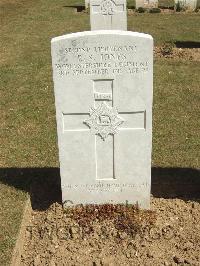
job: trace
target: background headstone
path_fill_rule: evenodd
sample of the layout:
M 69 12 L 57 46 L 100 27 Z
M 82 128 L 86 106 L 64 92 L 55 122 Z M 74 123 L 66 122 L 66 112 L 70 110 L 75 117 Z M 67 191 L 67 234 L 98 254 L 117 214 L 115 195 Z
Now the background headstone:
M 127 30 L 127 17 L 126 4 L 126 0 L 90 0 L 90 18 L 91 30 Z
M 136 9 L 140 8 L 138 7 L 149 8 L 157 8 L 158 6 L 158 0 L 136 0 Z
M 179 1 L 180 5 L 181 6 L 179 7 L 188 9 L 192 10 L 195 10 L 197 7 L 197 0 L 175 0 L 175 4 L 177 5 Z
M 144 7 L 144 0 L 135 0 L 135 8 L 138 9 L 140 7 Z
M 124 31 L 95 31 L 70 34 L 52 39 L 52 59 L 55 95 L 58 139 L 61 180 L 63 202 L 68 202 L 76 204 L 127 203 L 138 203 L 140 207 L 148 208 L 150 200 L 151 166 L 152 119 L 153 46 L 153 41 L 151 35 Z
M 158 0 L 145 0 L 144 3 L 144 7 L 153 8 L 157 8 L 158 6 Z

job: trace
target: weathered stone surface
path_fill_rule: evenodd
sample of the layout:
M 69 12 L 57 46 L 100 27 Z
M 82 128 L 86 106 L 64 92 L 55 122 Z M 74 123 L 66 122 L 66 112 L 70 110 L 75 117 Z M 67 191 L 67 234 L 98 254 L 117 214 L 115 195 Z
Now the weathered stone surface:
M 91 30 L 127 30 L 127 17 L 126 4 L 126 0 L 90 0 L 90 18 Z
M 67 204 L 76 204 L 127 203 L 137 203 L 144 208 L 148 208 L 150 199 L 151 165 L 152 119 L 153 47 L 153 41 L 150 35 L 125 31 L 94 31 L 70 34 L 52 39 L 52 57 L 56 110 L 59 154 L 63 201 Z

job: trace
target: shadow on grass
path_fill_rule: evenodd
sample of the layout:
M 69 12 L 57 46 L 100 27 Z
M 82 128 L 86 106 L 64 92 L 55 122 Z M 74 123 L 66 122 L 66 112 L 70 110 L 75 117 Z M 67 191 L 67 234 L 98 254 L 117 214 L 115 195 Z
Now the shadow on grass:
M 55 168 L 0 168 L 0 183 L 6 184 L 29 193 L 31 201 L 32 208 L 36 210 L 46 210 L 52 203 L 57 202 L 61 203 L 61 188 L 60 179 L 59 168 Z
M 60 177 L 59 168 L 0 168 L 0 183 L 2 183 L 30 193 L 31 202 L 33 210 L 46 210 L 52 203 L 57 202 L 61 203 L 61 192 Z M 159 168 L 152 167 L 152 181 L 151 192 L 154 197 L 173 198 L 181 198 L 185 200 L 192 199 L 200 199 L 200 171 L 196 169 L 186 168 Z
M 178 41 L 174 43 L 177 48 L 200 48 L 200 42 L 186 41 Z
M 72 8 L 77 10 L 77 12 L 81 12 L 86 9 L 85 6 L 81 5 L 73 5 L 67 6 L 68 5 L 62 7 L 68 8 Z
M 200 197 L 200 170 L 196 169 L 188 168 L 163 168 L 157 167 L 159 168 L 152 168 L 152 180 L 151 193 L 152 193 L 154 197 L 172 198 L 176 197 L 184 199 L 199 199 Z

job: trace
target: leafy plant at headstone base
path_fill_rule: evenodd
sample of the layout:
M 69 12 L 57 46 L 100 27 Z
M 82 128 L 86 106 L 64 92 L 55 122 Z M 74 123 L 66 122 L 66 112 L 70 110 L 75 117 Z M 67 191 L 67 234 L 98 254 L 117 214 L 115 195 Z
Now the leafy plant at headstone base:
M 139 7 L 136 11 L 139 13 L 143 13 L 147 10 L 145 8 L 141 7 Z
M 90 14 L 90 5 L 87 9 L 86 7 L 86 11 L 85 9 L 86 13 Z
M 182 11 L 183 8 L 182 7 L 181 3 L 178 1 L 175 5 L 175 11 L 178 12 Z
M 158 8 L 151 8 L 149 11 L 149 13 L 161 13 L 161 10 Z
M 164 56 L 168 56 L 173 54 L 173 44 L 171 43 L 168 43 L 164 44 L 164 45 L 161 49 L 161 54 Z

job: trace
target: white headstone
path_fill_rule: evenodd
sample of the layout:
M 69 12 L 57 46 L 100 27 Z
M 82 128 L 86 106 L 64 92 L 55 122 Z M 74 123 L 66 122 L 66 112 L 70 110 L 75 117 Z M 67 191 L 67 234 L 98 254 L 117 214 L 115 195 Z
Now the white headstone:
M 127 30 L 127 17 L 126 4 L 126 0 L 90 0 L 90 18 L 91 30 Z
M 152 123 L 153 50 L 153 40 L 150 35 L 125 31 L 111 31 L 99 31 L 75 33 L 58 37 L 52 39 L 52 58 L 56 111 L 60 167 L 63 202 L 69 202 L 75 204 L 130 203 L 137 203 L 143 208 L 148 208 L 150 203 L 151 163 Z
M 157 8 L 158 6 L 158 0 L 144 0 L 144 7 L 151 8 Z
M 144 7 L 144 0 L 135 0 L 135 8 L 138 9 L 140 7 Z
M 158 6 L 158 0 L 136 0 L 136 9 L 140 8 L 138 7 L 151 8 L 157 8 Z

